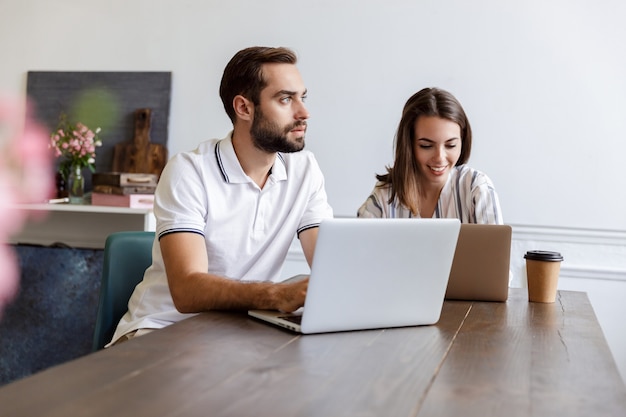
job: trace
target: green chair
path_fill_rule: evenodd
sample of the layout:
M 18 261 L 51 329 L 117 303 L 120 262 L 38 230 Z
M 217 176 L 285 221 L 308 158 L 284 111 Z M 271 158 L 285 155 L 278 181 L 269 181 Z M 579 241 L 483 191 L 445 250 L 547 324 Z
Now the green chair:
M 119 321 L 128 309 L 128 302 L 135 287 L 143 278 L 145 270 L 152 264 L 152 247 L 156 232 L 140 231 L 125 231 L 123 232 L 115 232 L 108 236 L 105 243 L 102 275 L 98 309 L 95 326 L 92 350 L 96 351 L 103 348 L 106 344 L 110 342 Z

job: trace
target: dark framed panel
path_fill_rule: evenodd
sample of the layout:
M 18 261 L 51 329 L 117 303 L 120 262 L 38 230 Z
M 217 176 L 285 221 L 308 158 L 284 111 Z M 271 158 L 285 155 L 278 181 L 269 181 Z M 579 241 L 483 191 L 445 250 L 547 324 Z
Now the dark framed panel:
M 163 145 L 167 148 L 172 76 L 170 72 L 76 72 L 54 71 L 29 71 L 27 75 L 27 95 L 35 106 L 35 113 L 40 121 L 46 125 L 51 132 L 56 127 L 61 113 L 65 113 L 74 121 L 79 121 L 93 129 L 100 127 L 103 146 L 96 151 L 96 171 L 102 172 L 111 171 L 115 144 L 132 141 L 134 134 L 134 111 L 140 108 L 150 108 L 152 112 L 150 142 Z M 86 191 L 91 190 L 91 173 L 86 169 Z

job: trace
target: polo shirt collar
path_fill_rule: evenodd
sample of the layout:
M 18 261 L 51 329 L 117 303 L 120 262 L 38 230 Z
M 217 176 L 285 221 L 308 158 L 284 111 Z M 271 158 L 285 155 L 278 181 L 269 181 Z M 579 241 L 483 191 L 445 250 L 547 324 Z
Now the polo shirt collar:
M 248 183 L 252 181 L 245 173 L 242 168 L 236 155 L 232 142 L 232 131 L 223 139 L 216 143 L 215 152 L 217 162 L 223 178 L 228 183 Z M 271 170 L 269 181 L 274 182 L 282 181 L 287 179 L 287 174 L 285 161 L 282 154 L 277 153 L 274 163 Z

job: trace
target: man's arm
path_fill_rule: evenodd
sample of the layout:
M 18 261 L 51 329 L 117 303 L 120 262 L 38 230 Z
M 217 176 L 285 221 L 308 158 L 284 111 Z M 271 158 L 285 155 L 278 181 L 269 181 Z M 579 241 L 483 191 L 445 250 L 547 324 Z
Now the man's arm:
M 166 235 L 160 239 L 160 245 L 171 294 L 176 308 L 182 313 L 194 313 L 216 309 L 273 309 L 291 312 L 303 306 L 309 279 L 295 283 L 286 284 L 263 282 L 245 282 L 233 280 L 207 273 L 209 261 L 207 255 L 204 237 L 195 233 L 178 232 Z
M 318 227 L 314 227 L 303 231 L 299 234 L 299 240 L 309 267 L 313 266 L 312 265 L 313 259 L 318 233 Z

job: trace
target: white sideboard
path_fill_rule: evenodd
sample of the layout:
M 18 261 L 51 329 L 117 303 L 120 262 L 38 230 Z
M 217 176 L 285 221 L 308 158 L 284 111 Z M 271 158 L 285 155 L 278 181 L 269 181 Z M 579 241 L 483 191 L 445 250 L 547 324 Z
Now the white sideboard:
M 29 219 L 20 232 L 11 237 L 8 243 L 15 244 L 31 244 L 48 246 L 57 244 L 66 245 L 70 247 L 100 249 L 104 248 L 106 237 L 113 232 L 122 231 L 155 231 L 156 221 L 152 209 L 98 206 L 75 204 L 45 204 L 28 204 L 15 206 L 19 209 L 36 212 L 41 215 L 29 216 Z

